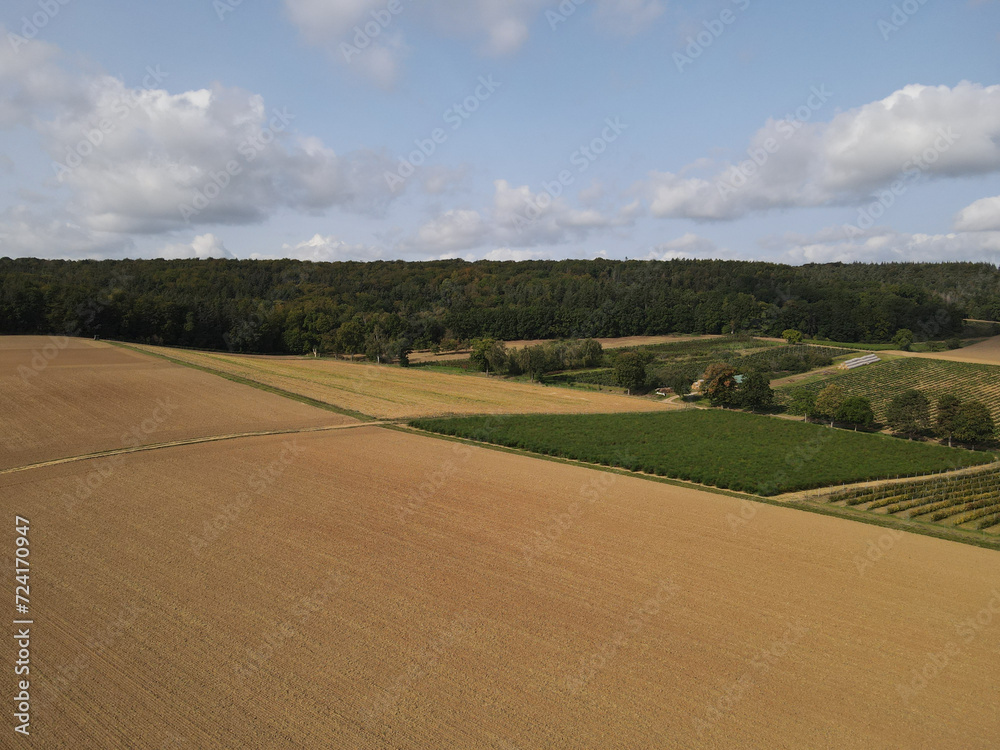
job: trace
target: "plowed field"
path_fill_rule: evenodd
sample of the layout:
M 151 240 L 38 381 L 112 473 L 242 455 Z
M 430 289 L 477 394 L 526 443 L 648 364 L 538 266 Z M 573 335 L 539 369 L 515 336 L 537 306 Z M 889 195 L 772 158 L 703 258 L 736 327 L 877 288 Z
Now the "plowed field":
M 996 748 L 1000 742 L 1000 556 L 989 550 L 893 532 L 852 522 L 570 466 L 370 426 L 337 432 L 255 438 L 129 454 L 70 518 L 57 501 L 97 462 L 82 462 L 0 476 L 0 511 L 31 521 L 34 711 L 32 746 L 42 748 L 522 748 L 685 748 Z M 11 545 L 0 556 L 12 570 Z
M 97 341 L 56 337 L 0 337 L 0 470 L 58 458 L 197 437 L 353 423 L 357 421 L 185 367 Z

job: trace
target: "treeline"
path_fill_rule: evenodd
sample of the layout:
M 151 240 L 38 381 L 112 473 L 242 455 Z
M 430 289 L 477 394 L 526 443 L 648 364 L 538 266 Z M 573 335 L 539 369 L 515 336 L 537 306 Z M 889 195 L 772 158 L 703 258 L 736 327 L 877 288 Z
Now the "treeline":
M 975 448 L 993 442 L 997 436 L 997 429 L 987 406 L 980 401 L 961 398 L 953 394 L 945 394 L 938 399 L 936 406 L 936 418 L 932 418 L 931 401 L 921 390 L 911 389 L 895 395 L 886 412 L 885 425 L 895 434 L 915 438 L 934 436 L 951 445 L 955 442 Z M 815 419 L 829 422 L 832 428 L 837 422 L 867 429 L 877 426 L 870 399 L 860 396 L 848 396 L 842 387 L 836 384 L 831 384 L 819 392 L 799 391 L 789 405 L 789 412 L 805 415 L 806 420 Z
M 941 339 L 960 332 L 963 317 L 1000 320 L 1000 272 L 990 264 L 835 264 L 794 267 L 767 263 L 678 260 L 663 262 L 592 260 L 469 263 L 463 261 L 342 263 L 212 260 L 51 261 L 1 258 L 0 263 L 0 333 L 73 334 L 188 347 L 271 353 L 346 353 L 397 359 L 411 348 L 428 348 L 446 341 L 488 337 L 501 340 L 589 338 L 676 333 L 745 333 L 776 336 L 789 329 L 836 341 L 887 342 L 901 329 L 911 329 L 918 338 Z

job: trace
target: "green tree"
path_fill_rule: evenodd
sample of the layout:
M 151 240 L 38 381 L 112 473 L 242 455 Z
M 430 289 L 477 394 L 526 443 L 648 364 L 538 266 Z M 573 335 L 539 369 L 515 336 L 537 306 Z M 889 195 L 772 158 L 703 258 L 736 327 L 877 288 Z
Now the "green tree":
M 955 418 L 955 427 L 954 438 L 959 442 L 969 444 L 975 449 L 976 445 L 993 440 L 996 435 L 996 427 L 989 411 L 983 403 L 976 401 L 969 401 L 961 405 Z
M 703 377 L 704 381 L 703 391 L 707 396 L 712 404 L 716 406 L 726 407 L 737 406 L 739 401 L 737 389 L 736 370 L 730 365 L 723 363 L 715 363 L 708 367 Z
M 640 390 L 645 387 L 647 382 L 646 369 L 648 358 L 637 352 L 631 351 L 625 351 L 618 356 L 613 369 L 616 383 L 621 387 L 626 388 L 629 393 L 636 390 Z
M 914 341 L 914 333 L 909 329 L 898 329 L 892 340 L 892 342 L 901 350 L 908 352 Z
M 788 409 L 790 413 L 797 414 L 802 414 L 807 422 L 816 415 L 816 403 L 817 395 L 814 391 L 805 389 L 794 392 L 788 404 Z
M 578 349 L 579 365 L 582 368 L 592 368 L 600 366 L 603 362 L 604 356 L 603 348 L 599 341 L 595 339 L 585 339 L 579 343 Z
M 956 420 L 959 413 L 962 402 L 958 397 L 952 394 L 946 394 L 938 400 L 937 410 L 936 431 L 938 435 L 943 439 L 947 439 L 949 447 L 951 447 L 956 428 Z
M 929 428 L 930 418 L 930 404 L 926 396 L 918 390 L 909 390 L 895 396 L 888 405 L 886 420 L 891 429 L 898 434 L 907 434 L 910 438 Z
M 470 356 L 470 360 L 477 369 L 488 374 L 491 372 L 500 373 L 506 369 L 508 358 L 504 342 L 489 338 L 474 339 L 471 344 L 472 350 Z
M 782 337 L 790 344 L 798 344 L 802 342 L 804 338 L 804 334 L 800 331 L 795 329 L 787 329 L 782 332 Z
M 869 428 L 875 423 L 875 416 L 869 399 L 858 396 L 845 398 L 836 414 L 836 420 L 846 423 L 854 425 L 856 431 L 859 426 Z
M 752 410 L 761 410 L 773 408 L 774 404 L 774 392 L 770 385 L 770 380 L 763 372 L 753 372 L 745 376 L 743 383 L 737 387 L 740 406 Z
M 817 394 L 815 405 L 815 415 L 829 421 L 832 428 L 834 426 L 837 416 L 846 398 L 846 394 L 841 386 L 832 383 Z

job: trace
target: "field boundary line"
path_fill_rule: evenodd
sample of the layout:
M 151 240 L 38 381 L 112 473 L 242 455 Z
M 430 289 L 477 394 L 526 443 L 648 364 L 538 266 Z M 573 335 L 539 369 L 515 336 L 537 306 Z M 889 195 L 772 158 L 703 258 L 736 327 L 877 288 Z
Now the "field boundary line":
M 334 425 L 322 427 L 296 428 L 209 436 L 109 450 L 49 460 L 32 464 L 0 470 L 0 476 L 35 469 L 70 463 L 97 459 L 114 456 L 197 444 L 266 436 L 301 434 L 393 425 L 396 423 L 376 421 L 344 425 Z
M 944 541 L 964 544 L 1000 552 L 1000 538 L 991 538 L 983 533 L 960 529 L 955 529 L 858 511 L 848 508 L 802 500 L 782 501 L 777 499 L 733 491 L 692 482 L 651 475 L 620 468 L 551 456 L 505 446 L 422 430 L 407 425 L 395 423 L 383 426 L 384 428 L 542 460 L 605 472 L 638 479 L 740 499 L 771 506 L 801 511 L 869 525 L 923 535 Z M 939 475 L 928 475 L 932 478 Z
M 311 406 L 366 422 L 375 422 L 377 418 L 357 411 L 341 407 L 306 396 L 272 386 L 247 378 L 211 368 L 203 365 L 196 364 L 171 357 L 165 354 L 140 349 L 126 343 L 109 340 L 103 340 L 108 344 L 126 349 L 142 355 L 160 358 L 174 364 L 187 367 L 223 378 L 236 383 L 259 389 L 268 393 L 286 398 Z M 203 352 L 207 354 L 214 354 L 211 352 Z
M 775 496 L 778 500 L 783 498 L 787 502 L 800 500 L 807 501 L 813 501 L 837 494 L 841 492 L 864 488 L 876 488 L 898 484 L 923 483 L 949 479 L 961 476 L 1000 469 L 1000 460 L 996 460 L 990 463 L 971 466 L 930 474 L 879 479 L 798 491 Z

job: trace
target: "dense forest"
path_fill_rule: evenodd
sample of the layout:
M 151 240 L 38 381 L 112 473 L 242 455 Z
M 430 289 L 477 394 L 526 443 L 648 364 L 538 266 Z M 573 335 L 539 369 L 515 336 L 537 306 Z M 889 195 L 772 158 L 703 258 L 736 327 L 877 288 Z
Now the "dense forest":
M 745 333 L 776 335 L 789 328 L 834 341 L 888 342 L 898 329 L 911 329 L 918 338 L 945 338 L 961 329 L 963 317 L 1000 320 L 1000 271 L 990 264 L 836 264 L 793 266 L 756 262 L 674 260 L 665 262 L 593 260 L 470 263 L 465 261 L 320 263 L 293 261 L 184 260 L 58 261 L 1 258 L 0 263 L 0 334 L 63 334 L 232 351 L 366 353 L 374 357 L 396 357 L 403 351 L 484 336 L 507 340 L 682 333 Z

